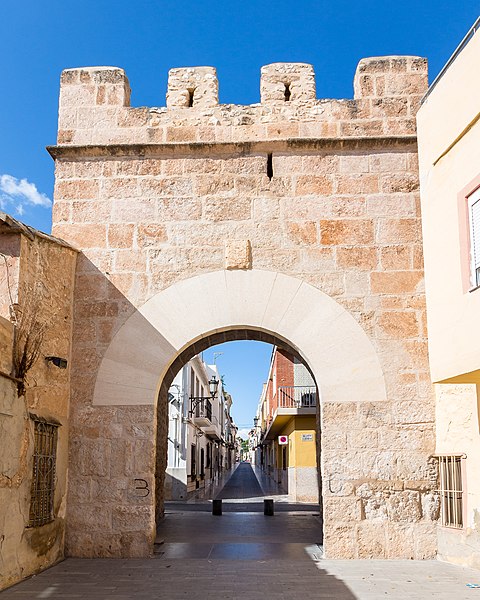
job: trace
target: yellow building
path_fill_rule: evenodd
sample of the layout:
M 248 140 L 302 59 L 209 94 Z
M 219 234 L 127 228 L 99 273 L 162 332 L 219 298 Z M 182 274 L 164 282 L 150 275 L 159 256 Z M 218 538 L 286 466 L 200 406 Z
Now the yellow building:
M 256 455 L 256 463 L 289 495 L 289 499 L 294 502 L 319 502 L 319 489 L 317 471 L 317 445 L 316 432 L 317 390 L 314 380 L 304 365 L 287 351 L 275 348 L 273 352 L 268 379 L 261 396 L 257 413 L 258 417 L 259 448 Z
M 438 529 L 438 554 L 440 558 L 456 563 L 480 568 L 480 435 L 478 386 L 480 382 L 480 78 L 480 22 L 479 18 L 429 90 L 417 115 L 421 193 L 430 367 L 436 393 L 436 452 L 438 457 L 441 518 Z

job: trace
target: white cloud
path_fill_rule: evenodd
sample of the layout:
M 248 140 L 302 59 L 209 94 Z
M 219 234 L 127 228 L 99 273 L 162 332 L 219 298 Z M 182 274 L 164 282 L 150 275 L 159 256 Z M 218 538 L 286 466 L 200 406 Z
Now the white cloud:
M 50 208 L 53 202 L 43 193 L 39 192 L 35 184 L 25 179 L 18 179 L 8 174 L 4 174 L 0 176 L 0 207 L 6 211 L 11 207 L 15 210 L 18 215 L 23 215 L 25 211 L 25 205 L 38 206 L 44 208 Z

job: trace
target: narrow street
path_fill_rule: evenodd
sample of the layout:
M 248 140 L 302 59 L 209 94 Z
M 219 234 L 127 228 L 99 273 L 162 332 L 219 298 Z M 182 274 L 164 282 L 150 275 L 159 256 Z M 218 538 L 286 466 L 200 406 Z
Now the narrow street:
M 240 499 L 244 500 L 250 498 L 257 498 L 263 495 L 262 489 L 250 463 L 241 462 L 221 491 L 217 496 L 218 499 Z
M 375 600 L 382 598 L 418 600 L 429 598 L 437 600 L 462 600 L 476 597 L 477 590 L 467 588 L 466 583 L 478 583 L 478 572 L 434 561 L 378 560 L 331 561 L 322 559 L 320 543 L 322 532 L 319 516 L 312 511 L 276 513 L 272 518 L 261 513 L 242 510 L 214 516 L 208 512 L 185 509 L 189 504 L 170 503 L 158 532 L 162 544 L 157 544 L 154 559 L 70 559 L 1 593 L 0 600 L 41 599 L 64 600 L 175 600 L 179 599 L 242 600 L 296 599 Z M 250 464 L 241 462 L 216 497 L 242 507 L 263 496 L 262 486 Z
M 270 498 L 274 500 L 276 512 L 303 512 L 318 513 L 319 509 L 318 504 L 298 503 L 292 502 L 287 493 L 258 467 L 246 462 L 240 462 L 231 471 L 224 474 L 221 479 L 212 486 L 200 491 L 187 500 L 165 502 L 165 509 L 167 514 L 178 512 L 187 512 L 191 511 L 212 512 L 211 498 L 222 499 L 223 512 L 263 512 L 264 506 L 263 502 L 264 498 Z
M 321 552 L 322 529 L 317 507 L 298 514 L 288 511 L 274 517 L 268 517 L 263 514 L 264 491 L 250 463 L 243 462 L 238 465 L 215 498 L 222 500 L 224 513 L 221 517 L 189 510 L 185 503 L 169 503 L 164 521 L 159 525 L 158 538 L 163 544 L 157 546 L 159 558 L 167 559 L 174 558 L 190 558 L 253 560 L 304 560 L 309 562 L 311 553 L 320 558 Z M 211 502 L 203 500 L 200 507 L 211 512 Z M 292 509 L 294 505 L 286 504 L 287 508 Z

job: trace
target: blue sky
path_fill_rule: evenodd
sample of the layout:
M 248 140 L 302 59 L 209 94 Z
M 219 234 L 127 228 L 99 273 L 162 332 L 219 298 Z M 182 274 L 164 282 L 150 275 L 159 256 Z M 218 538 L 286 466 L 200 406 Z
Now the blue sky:
M 31 225 L 48 232 L 51 226 L 50 200 L 53 192 L 53 163 L 44 146 L 55 143 L 59 77 L 63 68 L 96 65 L 120 66 L 125 69 L 132 85 L 132 106 L 164 105 L 168 69 L 179 66 L 212 65 L 217 67 L 220 84 L 220 102 L 253 104 L 259 100 L 259 73 L 261 65 L 279 61 L 299 61 L 312 63 L 316 69 L 318 97 L 352 97 L 352 81 L 356 65 L 362 57 L 390 54 L 414 54 L 429 57 L 431 80 L 435 76 L 478 16 L 479 0 L 404 0 L 397 2 L 373 0 L 301 0 L 294 2 L 283 0 L 206 1 L 140 0 L 44 0 L 20 0 L 16 2 L 2 2 L 0 9 L 0 69 L 2 84 L 0 99 L 0 176 L 10 176 L 0 180 L 0 206 Z M 38 192 L 26 186 L 22 179 L 35 186 Z
M 234 341 L 211 347 L 202 354 L 206 364 L 213 364 L 215 358 L 219 372 L 223 375 L 226 389 L 232 396 L 233 400 L 232 413 L 236 423 L 245 437 L 245 431 L 253 426 L 253 419 L 261 392 L 263 383 L 267 378 L 272 350 L 272 346 L 263 342 L 245 341 Z M 215 357 L 214 353 L 222 353 Z
M 259 67 L 272 62 L 295 61 L 312 63 L 315 67 L 318 97 L 352 97 L 353 75 L 358 62 L 362 57 L 395 54 L 413 54 L 429 58 L 431 82 L 478 16 L 479 0 L 404 0 L 396 2 L 375 0 L 297 0 L 192 1 L 126 0 L 19 0 L 0 4 L 0 67 L 2 90 L 0 97 L 0 208 L 46 232 L 50 232 L 54 164 L 44 147 L 55 143 L 59 79 L 63 68 L 98 65 L 118 66 L 125 69 L 132 85 L 132 106 L 164 106 L 168 69 L 181 66 L 210 65 L 217 67 L 220 86 L 220 102 L 248 104 L 259 101 Z M 270 349 L 252 341 L 231 345 L 217 361 L 233 394 L 238 396 L 237 407 L 246 405 L 248 397 L 252 401 L 248 420 L 243 411 L 235 416 L 241 422 L 251 420 L 268 364 Z

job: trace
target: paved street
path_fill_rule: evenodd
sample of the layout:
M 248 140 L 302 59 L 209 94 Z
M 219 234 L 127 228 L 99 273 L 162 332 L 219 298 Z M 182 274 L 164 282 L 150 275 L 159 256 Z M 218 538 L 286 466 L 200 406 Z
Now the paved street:
M 399 600 L 424 600 L 430 598 L 437 600 L 462 600 L 479 598 L 480 590 L 467 588 L 466 583 L 480 581 L 480 572 L 458 568 L 435 561 L 322 561 L 318 563 L 303 558 L 248 560 L 215 559 L 183 558 L 128 560 L 98 559 L 94 560 L 70 559 L 0 594 L 1 600 L 67 599 L 88 600 L 172 600 L 188 598 L 192 600 L 246 600 L 294 599 L 377 600 L 384 598 Z
M 466 600 L 480 597 L 480 590 L 467 588 L 465 584 L 480 582 L 480 572 L 455 567 L 435 561 L 332 561 L 322 559 L 321 536 L 321 523 L 318 515 L 311 511 L 280 513 L 270 518 L 258 512 L 230 512 L 216 517 L 207 512 L 185 511 L 179 506 L 169 509 L 158 533 L 165 542 L 160 545 L 154 558 L 137 560 L 86 559 L 70 559 L 0 594 L 0 600 L 68 599 L 89 600 L 173 600 L 181 599 L 202 600 L 297 600 L 329 599 L 342 600 L 376 600 L 381 598 L 417 600 Z M 262 488 L 249 464 L 241 464 L 219 495 L 224 498 L 247 501 Z
M 272 498 L 275 503 L 275 512 L 303 512 L 318 513 L 318 504 L 292 503 L 288 495 L 270 478 L 259 468 L 251 465 L 243 461 L 235 467 L 225 478 L 211 488 L 201 490 L 185 501 L 167 501 L 165 505 L 167 513 L 182 511 L 198 511 L 211 512 L 211 496 L 222 500 L 222 512 L 264 512 L 263 498 Z
M 218 499 L 238 499 L 245 500 L 251 498 L 257 498 L 263 495 L 262 489 L 256 476 L 250 464 L 245 462 L 241 462 L 223 488 L 217 496 Z

